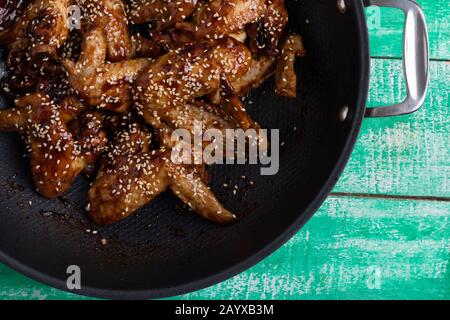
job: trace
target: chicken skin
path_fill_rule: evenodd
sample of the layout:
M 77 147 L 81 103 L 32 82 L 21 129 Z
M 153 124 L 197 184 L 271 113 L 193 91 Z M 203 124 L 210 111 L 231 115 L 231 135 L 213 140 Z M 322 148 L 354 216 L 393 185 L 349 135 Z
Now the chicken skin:
M 174 130 L 183 129 L 187 131 L 191 136 L 191 141 L 193 141 L 195 135 L 200 131 L 205 133 L 209 130 L 214 130 L 220 132 L 225 139 L 226 135 L 226 129 L 237 129 L 231 118 L 219 107 L 200 101 L 194 101 L 183 106 L 179 106 L 171 108 L 159 115 L 154 113 L 144 113 L 144 118 L 146 122 L 152 125 L 156 132 L 157 139 L 161 146 L 169 148 L 175 147 L 178 142 L 175 135 L 173 135 Z M 225 144 L 225 140 L 221 141 L 215 141 L 216 145 L 220 146 Z M 210 143 L 204 142 L 204 147 Z
M 274 57 L 260 56 L 257 55 L 252 58 L 252 62 L 250 68 L 246 74 L 242 77 L 231 83 L 236 93 L 240 96 L 244 96 L 252 90 L 260 86 L 263 82 L 274 74 L 275 68 L 275 63 L 276 59 Z
M 213 40 L 218 39 L 241 30 L 248 24 L 255 22 L 262 16 L 266 9 L 265 4 L 266 0 L 212 0 L 200 3 L 198 10 L 194 13 L 193 18 L 192 28 L 195 34 L 198 39 L 208 39 Z M 189 27 L 186 23 L 183 27 Z
M 170 191 L 203 218 L 218 223 L 232 223 L 237 217 L 224 208 L 209 188 L 206 166 L 228 159 L 252 163 L 252 151 L 265 152 L 270 148 L 266 134 L 245 109 L 244 96 L 274 74 L 277 94 L 288 97 L 296 97 L 297 77 L 294 68 L 295 58 L 306 54 L 300 36 L 286 34 L 285 28 L 289 18 L 283 0 L 0 0 L 0 45 L 6 49 L 6 72 L 0 76 L 0 89 L 6 101 L 14 101 L 15 107 L 0 110 L 0 131 L 20 132 L 27 147 L 34 182 L 39 193 L 48 198 L 58 197 L 67 191 L 81 172 L 93 180 L 88 195 L 87 211 L 93 222 L 102 225 L 120 221 L 151 202 L 162 192 Z M 75 16 L 80 9 L 81 17 Z
M 56 105 L 47 95 L 39 93 L 31 95 L 28 95 L 15 100 L 16 107 L 3 109 L 0 109 L 0 131 L 15 132 L 23 132 L 27 131 L 29 126 L 33 124 L 35 113 L 39 110 L 41 105 L 45 106 L 50 105 L 57 109 L 59 118 L 65 123 L 67 123 L 83 112 L 87 108 L 79 100 L 73 97 L 68 97 L 64 99 Z
M 119 134 L 112 144 L 110 149 L 93 185 L 88 194 L 88 211 L 92 220 L 99 224 L 108 224 L 116 222 L 127 217 L 143 206 L 150 202 L 161 193 L 169 189 L 179 198 L 204 218 L 215 222 L 228 223 L 235 220 L 235 215 L 224 209 L 203 181 L 201 168 L 197 166 L 176 164 L 172 162 L 170 149 L 164 149 L 149 151 L 148 143 L 150 139 L 147 132 L 139 127 L 132 127 L 131 131 Z
M 130 58 L 132 51 L 132 46 L 128 30 L 128 25 L 125 10 L 125 6 L 122 0 L 75 0 L 76 4 L 81 8 L 83 16 L 83 30 L 89 30 L 93 28 L 98 28 L 102 29 L 106 37 L 107 57 L 108 61 L 113 62 L 118 62 Z
M 92 155 L 85 156 L 80 146 L 68 129 L 65 120 L 73 118 L 69 113 L 63 114 L 58 106 L 48 96 L 37 93 L 33 95 L 29 95 L 17 100 L 15 108 L 0 110 L 0 131 L 18 131 L 22 133 L 28 149 L 33 177 L 38 191 L 45 197 L 52 198 L 59 196 L 68 190 L 75 179 L 88 163 L 97 160 Z M 100 133 L 96 147 L 101 148 L 104 144 L 103 140 L 104 136 Z M 90 145 L 90 151 L 95 147 Z
M 295 98 L 297 94 L 297 75 L 295 71 L 294 65 L 295 59 L 298 56 L 302 57 L 305 56 L 306 52 L 303 45 L 302 38 L 298 35 L 289 35 L 286 39 L 282 47 L 282 51 L 278 59 L 276 70 L 276 93 L 282 96 L 288 97 Z
M 201 130 L 205 131 L 209 129 L 216 129 L 225 132 L 226 129 L 234 129 L 236 128 L 231 121 L 223 111 L 223 110 L 215 106 L 199 101 L 194 101 L 185 105 L 172 108 L 161 115 L 161 119 L 169 126 L 174 129 L 178 129 L 180 128 L 188 130 L 190 133 L 194 134 L 196 122 L 202 126 Z
M 231 85 L 234 91 L 237 96 L 242 97 L 249 93 L 250 91 L 259 87 L 263 82 L 269 78 L 275 73 L 276 57 L 271 57 L 263 55 L 256 54 L 252 58 L 251 64 L 249 70 L 240 78 L 232 82 Z M 221 103 L 222 99 L 220 92 L 220 90 L 216 90 L 216 91 L 209 95 L 208 97 L 212 103 L 217 105 Z
M 68 129 L 77 143 L 84 158 L 85 164 L 91 164 L 95 162 L 106 149 L 106 133 L 103 128 L 104 115 L 95 111 L 89 111 L 80 115 L 68 124 Z
M 221 105 L 226 114 L 229 115 L 232 120 L 235 124 L 237 128 L 242 128 L 243 130 L 252 129 L 260 129 L 259 125 L 251 119 L 250 115 L 246 111 L 243 103 L 239 96 L 236 93 L 230 81 L 226 78 L 222 78 L 220 87 Z
M 131 94 L 131 84 L 137 76 L 139 72 L 150 64 L 149 60 L 145 58 L 128 60 L 114 63 L 106 63 L 106 41 L 104 33 L 101 29 L 97 28 L 86 33 L 83 42 L 81 55 L 79 59 L 76 63 L 67 59 L 62 61 L 69 75 L 69 81 L 72 88 L 88 105 L 104 108 L 118 112 L 125 112 L 132 101 Z
M 67 8 L 68 6 L 68 0 L 37 0 L 29 5 L 21 17 L 9 28 L 0 32 L 0 44 L 6 47 L 11 51 L 28 50 L 31 57 L 41 54 L 46 54 L 55 56 L 59 47 L 65 42 L 68 36 L 67 18 L 68 14 Z
M 167 51 L 174 51 L 184 46 L 189 45 L 194 45 L 197 41 L 195 33 L 189 24 L 189 29 L 180 29 L 175 27 L 165 30 L 161 32 L 152 32 L 152 38 L 159 46 L 163 48 Z
M 251 59 L 249 51 L 242 43 L 230 38 L 226 38 L 214 43 L 202 43 L 190 46 L 186 46 L 178 50 L 166 54 L 160 57 L 140 74 L 135 83 L 136 110 L 145 118 L 147 114 L 154 115 L 155 113 L 160 117 L 164 116 L 164 112 L 174 107 L 182 107 L 195 98 L 212 92 L 220 87 L 221 78 L 226 78 L 232 81 L 237 79 L 247 72 Z
M 268 56 L 277 56 L 279 52 L 278 43 L 284 32 L 288 19 L 288 13 L 285 7 L 284 0 L 267 0 L 265 11 L 257 22 L 249 25 L 247 28 L 247 32 L 249 33 L 250 41 L 249 47 L 252 53 L 261 53 Z
M 0 0 L 0 26 L 1 30 L 7 29 L 14 23 L 17 17 L 21 15 L 23 11 L 29 4 L 32 0 Z
M 162 47 L 156 42 L 151 39 L 145 37 L 139 33 L 131 35 L 131 57 L 134 58 L 144 58 L 142 57 L 156 58 L 162 54 Z
M 198 0 L 131 0 L 128 9 L 128 17 L 132 24 L 138 24 L 150 22 L 154 24 L 154 29 L 157 31 L 170 27 L 184 20 L 192 15 L 196 8 Z

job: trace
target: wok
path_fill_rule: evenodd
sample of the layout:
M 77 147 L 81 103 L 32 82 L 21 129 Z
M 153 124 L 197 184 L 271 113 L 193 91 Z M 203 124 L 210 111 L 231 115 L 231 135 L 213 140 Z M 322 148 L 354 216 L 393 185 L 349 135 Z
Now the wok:
M 237 214 L 239 221 L 233 225 L 223 226 L 205 221 L 187 210 L 171 194 L 164 194 L 132 216 L 116 224 L 100 227 L 91 223 L 85 214 L 86 196 L 90 181 L 80 176 L 72 189 L 62 197 L 52 200 L 43 199 L 35 191 L 21 140 L 16 134 L 0 134 L 0 148 L 3 158 L 0 164 L 0 261 L 27 276 L 57 288 L 84 295 L 107 298 L 158 298 L 181 294 L 209 286 L 238 274 L 272 253 L 297 232 L 321 205 L 338 179 L 351 153 L 364 117 L 392 116 L 413 112 L 423 104 L 428 78 L 428 37 L 423 13 L 415 2 L 408 0 L 287 0 L 286 5 L 290 14 L 288 29 L 303 36 L 308 55 L 295 63 L 299 78 L 298 99 L 279 98 L 273 92 L 273 81 L 268 81 L 247 99 L 249 113 L 266 129 L 280 129 L 281 152 L 279 173 L 272 176 L 262 176 L 258 165 L 217 165 L 209 169 L 213 190 L 224 206 Z M 404 102 L 398 105 L 366 109 L 370 66 L 368 34 L 363 8 L 370 5 L 401 8 L 406 14 L 403 59 L 408 96 Z M 74 270 L 72 265 L 81 269 L 81 289 L 69 290 L 67 280 Z M 238 186 L 237 195 L 222 185 Z

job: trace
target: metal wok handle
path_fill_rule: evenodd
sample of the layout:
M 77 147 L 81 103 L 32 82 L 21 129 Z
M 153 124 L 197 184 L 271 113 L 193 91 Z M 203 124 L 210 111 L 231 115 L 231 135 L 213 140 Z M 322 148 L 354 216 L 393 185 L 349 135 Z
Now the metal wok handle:
M 368 108 L 366 111 L 366 117 L 382 117 L 408 114 L 417 111 L 422 105 L 425 98 L 428 84 L 429 72 L 429 47 L 427 27 L 422 9 L 415 1 L 409 0 L 363 0 L 366 7 L 370 6 L 389 7 L 401 9 L 405 14 L 405 23 L 403 41 L 403 67 L 406 83 L 407 97 L 402 103 L 383 107 Z

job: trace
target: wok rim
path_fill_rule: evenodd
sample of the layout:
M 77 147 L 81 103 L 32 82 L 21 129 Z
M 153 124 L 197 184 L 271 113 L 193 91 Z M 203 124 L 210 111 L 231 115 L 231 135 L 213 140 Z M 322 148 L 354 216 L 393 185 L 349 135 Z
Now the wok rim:
M 359 85 L 360 89 L 357 93 L 355 112 L 352 118 L 351 128 L 346 143 L 340 154 L 337 162 L 328 178 L 314 199 L 304 211 L 298 214 L 297 220 L 293 223 L 277 237 L 254 254 L 226 269 L 200 279 L 195 280 L 172 287 L 161 289 L 127 290 L 104 289 L 93 287 L 83 287 L 79 290 L 69 290 L 66 285 L 66 280 L 50 276 L 40 271 L 34 269 L 6 254 L 0 248 L 0 262 L 29 278 L 68 293 L 95 298 L 118 299 L 155 299 L 172 297 L 185 294 L 206 288 L 229 279 L 249 269 L 276 251 L 296 234 L 309 220 L 324 202 L 337 182 L 346 166 L 354 148 L 364 118 L 369 86 L 370 63 L 368 30 L 361 1 L 352 1 L 355 11 L 357 26 L 357 36 L 360 44 L 358 62 L 360 66 Z

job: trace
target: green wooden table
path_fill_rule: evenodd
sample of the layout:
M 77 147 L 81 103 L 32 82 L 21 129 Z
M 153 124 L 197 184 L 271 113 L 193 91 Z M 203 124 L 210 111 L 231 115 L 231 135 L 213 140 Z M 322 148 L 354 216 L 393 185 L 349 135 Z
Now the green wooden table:
M 229 280 L 209 288 L 176 298 L 179 299 L 450 299 L 450 118 L 449 97 L 450 75 L 450 8 L 448 0 L 419 0 L 426 14 L 430 37 L 431 61 L 429 93 L 424 106 L 419 112 L 412 115 L 386 119 L 366 119 L 351 159 L 336 188 L 319 211 L 297 235 L 271 256 L 247 271 Z M 394 9 L 382 9 L 379 16 L 381 23 L 370 30 L 371 36 L 372 73 L 369 105 L 398 102 L 405 96 L 401 67 L 401 50 L 403 15 Z M 0 299 L 77 299 L 81 297 L 57 290 L 31 280 L 0 264 Z M 370 10 L 367 15 L 378 14 Z

